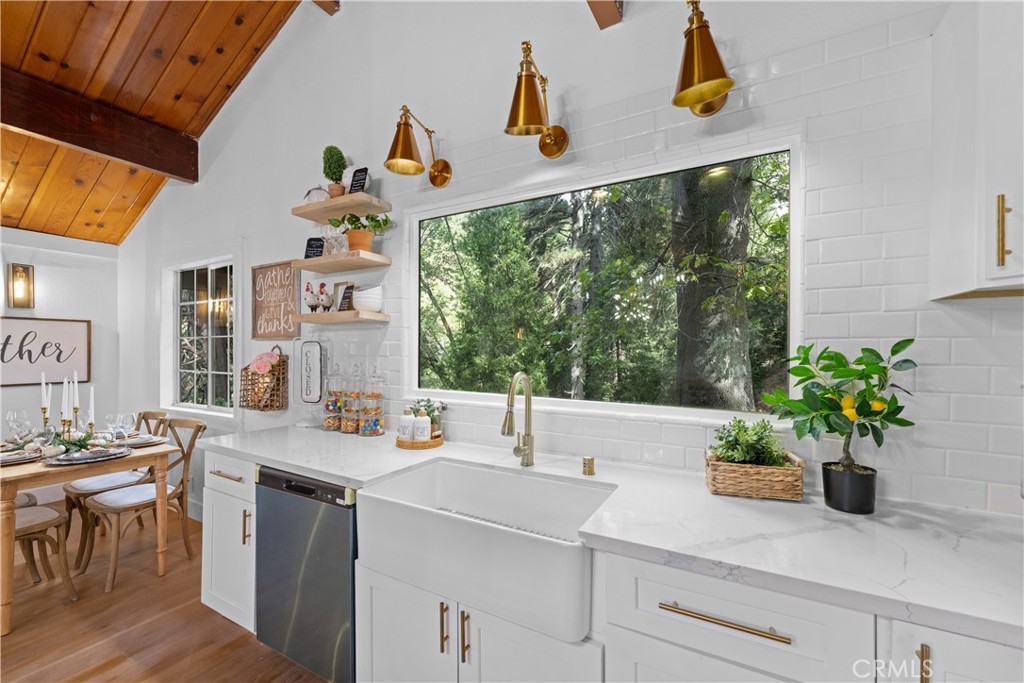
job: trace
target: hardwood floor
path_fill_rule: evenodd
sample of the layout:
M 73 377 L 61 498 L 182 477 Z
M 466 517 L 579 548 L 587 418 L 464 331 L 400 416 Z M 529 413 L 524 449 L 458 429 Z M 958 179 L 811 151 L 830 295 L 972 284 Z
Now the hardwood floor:
M 117 580 L 112 593 L 103 593 L 110 550 L 106 536 L 97 536 L 95 554 L 85 575 L 71 574 L 80 600 L 69 602 L 59 578 L 33 585 L 19 549 L 16 553 L 13 631 L 0 640 L 0 678 L 3 682 L 28 681 L 47 683 L 62 681 L 261 682 L 265 681 L 318 682 L 322 679 L 257 641 L 254 635 L 200 603 L 202 528 L 196 521 L 191 524 L 191 540 L 197 556 L 190 562 L 186 557 L 176 516 L 169 514 L 167 573 L 163 578 L 156 575 L 154 522 L 147 516 L 145 530 L 132 526 L 121 543 Z M 77 550 L 79 529 L 77 514 L 67 548 L 72 561 Z

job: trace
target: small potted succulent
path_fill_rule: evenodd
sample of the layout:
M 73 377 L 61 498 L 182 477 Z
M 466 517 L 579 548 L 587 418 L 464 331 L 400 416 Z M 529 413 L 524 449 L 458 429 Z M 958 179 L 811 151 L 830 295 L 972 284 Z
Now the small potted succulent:
M 892 381 L 892 373 L 912 370 L 918 365 L 911 359 L 892 360 L 913 344 L 914 339 L 904 339 L 891 346 L 888 358 L 873 348 L 861 348 L 861 355 L 850 362 L 844 354 L 826 347 L 812 359 L 813 345 L 798 347 L 797 355 L 787 360 L 794 364 L 788 372 L 797 378 L 795 386 L 802 387 L 800 398 L 791 398 L 783 388 L 762 397 L 780 418 L 791 419 L 798 440 L 808 435 L 818 441 L 822 433 L 834 433 L 843 437 L 842 457 L 839 461 L 822 463 L 823 485 L 826 505 L 837 510 L 858 514 L 872 514 L 875 504 L 876 470 L 856 463 L 850 450 L 854 435 L 864 438 L 870 435 L 876 446 L 882 447 L 886 430 L 892 427 L 910 427 L 914 423 L 900 416 L 904 409 L 897 399 L 896 391 L 911 393 Z
M 709 447 L 705 462 L 706 484 L 712 494 L 787 500 L 802 500 L 804 462 L 786 451 L 775 436 L 772 425 L 765 419 L 749 424 L 740 418 L 735 418 L 729 423 L 715 431 L 715 443 Z
M 333 198 L 344 195 L 346 191 L 342 181 L 343 177 L 348 165 L 345 156 L 337 146 L 329 145 L 323 150 L 323 172 L 325 177 L 329 182 L 327 189 L 329 196 Z
M 360 250 L 373 251 L 373 236 L 384 234 L 389 228 L 392 220 L 386 215 L 377 215 L 373 214 L 362 217 L 351 214 L 341 219 L 332 218 L 327 221 L 336 228 L 348 224 L 343 233 L 348 237 L 348 247 L 350 251 Z

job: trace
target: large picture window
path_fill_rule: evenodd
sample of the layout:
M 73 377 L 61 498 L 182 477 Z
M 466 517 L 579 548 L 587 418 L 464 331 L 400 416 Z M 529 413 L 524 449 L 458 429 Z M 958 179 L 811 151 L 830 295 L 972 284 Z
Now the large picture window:
M 787 386 L 789 219 L 789 152 L 781 152 L 420 221 L 419 387 L 503 394 L 514 371 L 525 370 L 532 377 L 535 395 L 571 399 L 752 411 L 763 409 L 760 393 Z
M 231 264 L 214 264 L 177 272 L 177 321 L 178 339 L 176 373 L 176 403 L 203 408 L 230 408 L 234 407 L 233 364 L 233 277 Z

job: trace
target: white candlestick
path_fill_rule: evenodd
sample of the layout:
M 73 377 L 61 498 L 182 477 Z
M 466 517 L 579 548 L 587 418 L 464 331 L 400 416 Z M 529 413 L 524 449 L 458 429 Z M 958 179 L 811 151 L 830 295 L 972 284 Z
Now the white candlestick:
M 46 397 L 46 387 L 45 372 L 41 372 L 41 382 L 40 386 L 41 394 L 41 408 L 47 408 Z
M 78 375 L 77 371 L 74 372 L 73 389 L 73 408 L 80 408 L 79 393 L 79 384 Z
M 70 399 L 69 382 L 66 376 L 63 381 L 62 394 L 62 404 L 61 409 L 62 419 L 67 419 L 70 414 L 70 410 L 69 405 Z
M 44 406 L 49 413 L 49 409 L 52 402 L 52 384 L 48 384 L 46 387 L 45 397 L 44 402 Z

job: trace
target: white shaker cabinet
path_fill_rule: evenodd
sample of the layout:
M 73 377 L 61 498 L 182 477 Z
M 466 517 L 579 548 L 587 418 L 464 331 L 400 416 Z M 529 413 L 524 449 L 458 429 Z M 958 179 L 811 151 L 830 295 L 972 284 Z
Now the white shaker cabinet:
M 203 496 L 203 533 L 201 598 L 203 603 L 248 630 L 255 631 L 255 485 L 257 468 L 254 464 L 208 451 L 205 458 L 206 469 Z
M 1021 2 L 952 3 L 932 36 L 932 154 L 933 176 L 930 240 L 930 294 L 932 299 L 999 294 L 1024 289 L 1024 90 L 1024 49 L 1021 38 L 1024 8 Z M 999 211 L 1004 204 L 1010 211 Z
M 904 682 L 931 681 L 935 683 L 951 681 L 974 681 L 1003 682 L 1024 680 L 1024 651 L 1014 648 L 936 629 L 894 620 L 891 629 L 891 640 L 879 643 L 878 681 Z M 879 628 L 880 639 L 887 629 Z
M 602 677 L 602 647 L 590 642 L 566 643 L 499 618 L 443 596 L 367 569 L 356 562 L 356 605 L 357 681 L 440 681 L 486 683 L 501 681 L 600 681 Z

